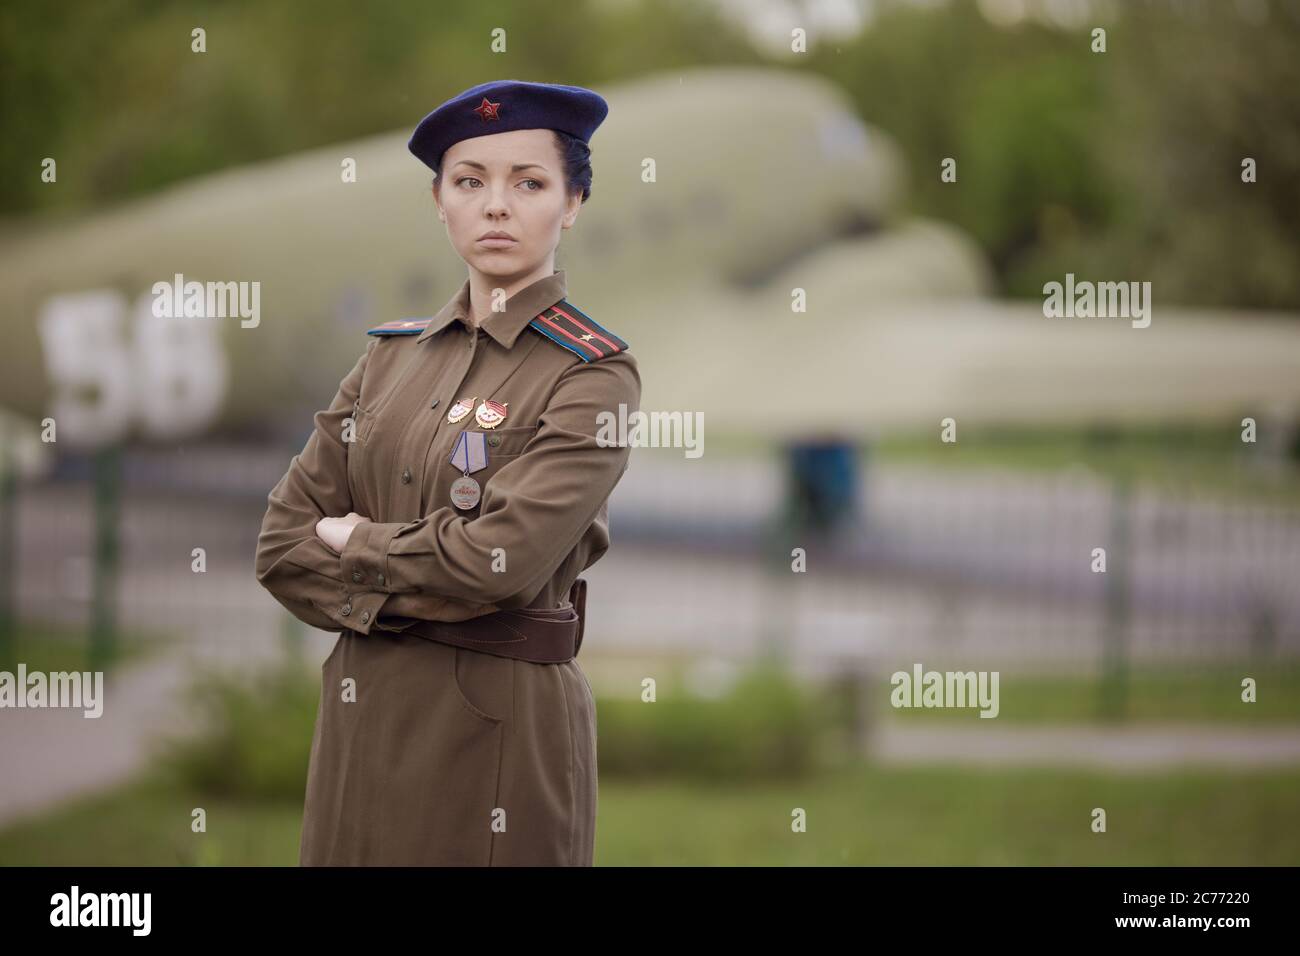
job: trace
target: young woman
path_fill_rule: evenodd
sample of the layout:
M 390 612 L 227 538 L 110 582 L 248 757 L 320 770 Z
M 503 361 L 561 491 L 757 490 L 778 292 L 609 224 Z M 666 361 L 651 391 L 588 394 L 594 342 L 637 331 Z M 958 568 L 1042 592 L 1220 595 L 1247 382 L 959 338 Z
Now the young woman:
M 604 416 L 638 410 L 642 383 L 626 342 L 568 301 L 565 271 L 554 271 L 555 250 L 591 192 L 590 137 L 608 112 L 603 98 L 583 88 L 503 80 L 470 88 L 425 116 L 410 139 L 409 149 L 434 171 L 432 199 L 469 274 L 460 289 L 432 318 L 392 320 L 369 330 L 370 341 L 328 408 L 315 414 L 312 437 L 270 494 L 258 544 L 257 579 L 302 621 L 341 634 L 322 668 L 322 692 L 311 750 L 300 855 L 301 864 L 591 865 L 593 857 L 597 785 L 595 708 L 590 686 L 575 658 L 582 637 L 585 583 L 578 575 L 608 550 L 607 499 L 628 465 L 629 446 L 610 442 Z

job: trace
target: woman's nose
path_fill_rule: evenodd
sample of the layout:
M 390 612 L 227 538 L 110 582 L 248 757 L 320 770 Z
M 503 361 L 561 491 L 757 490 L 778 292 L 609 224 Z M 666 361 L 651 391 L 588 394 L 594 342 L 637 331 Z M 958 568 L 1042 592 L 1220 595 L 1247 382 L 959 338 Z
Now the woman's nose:
M 493 189 L 488 193 L 485 209 L 488 215 L 495 217 L 506 215 L 508 214 L 508 204 L 505 192 Z

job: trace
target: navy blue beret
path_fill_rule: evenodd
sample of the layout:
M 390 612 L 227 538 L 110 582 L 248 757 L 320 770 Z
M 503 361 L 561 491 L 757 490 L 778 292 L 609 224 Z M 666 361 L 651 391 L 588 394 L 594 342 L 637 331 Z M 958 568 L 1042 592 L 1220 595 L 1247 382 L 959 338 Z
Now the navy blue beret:
M 547 128 L 559 130 L 587 142 L 608 113 L 608 104 L 599 94 L 581 87 L 513 80 L 500 80 L 473 86 L 442 104 L 422 119 L 409 141 L 408 149 L 431 169 L 451 145 L 463 139 L 522 129 Z

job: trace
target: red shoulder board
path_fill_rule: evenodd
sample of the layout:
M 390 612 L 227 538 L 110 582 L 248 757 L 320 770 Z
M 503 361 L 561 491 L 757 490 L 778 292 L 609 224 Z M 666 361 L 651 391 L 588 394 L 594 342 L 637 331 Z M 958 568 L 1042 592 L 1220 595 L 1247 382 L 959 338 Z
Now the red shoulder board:
M 531 327 L 557 344 L 573 352 L 585 362 L 597 361 L 629 349 L 628 343 L 596 322 L 565 299 L 545 310 L 530 322 Z
M 366 330 L 368 335 L 397 335 L 418 334 L 424 330 L 430 321 L 429 317 L 423 318 L 412 318 L 391 320 Z

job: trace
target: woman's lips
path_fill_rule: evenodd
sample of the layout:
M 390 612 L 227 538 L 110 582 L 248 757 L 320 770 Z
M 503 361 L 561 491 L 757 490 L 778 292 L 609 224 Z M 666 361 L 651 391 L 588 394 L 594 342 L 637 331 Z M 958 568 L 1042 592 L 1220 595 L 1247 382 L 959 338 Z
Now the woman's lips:
M 500 249 L 509 248 L 517 244 L 517 240 L 497 237 L 479 238 L 477 242 L 489 248 Z

